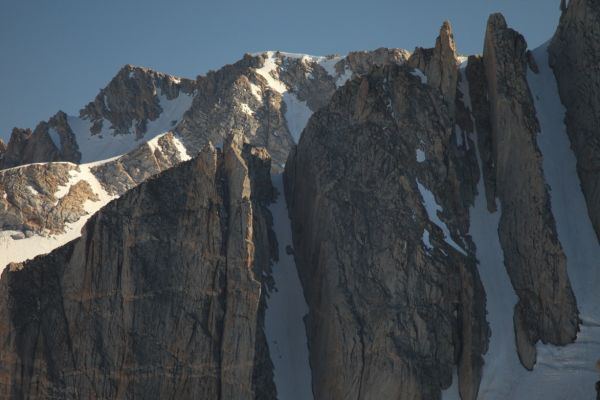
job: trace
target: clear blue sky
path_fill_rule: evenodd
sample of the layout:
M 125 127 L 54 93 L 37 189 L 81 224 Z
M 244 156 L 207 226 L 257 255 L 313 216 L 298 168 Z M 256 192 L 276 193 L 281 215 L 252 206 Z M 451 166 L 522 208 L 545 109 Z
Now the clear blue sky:
M 416 46 L 432 47 L 442 20 L 449 19 L 453 25 L 459 51 L 464 54 L 481 53 L 487 16 L 493 12 L 503 12 L 510 25 L 525 35 L 531 48 L 546 41 L 553 33 L 559 17 L 559 0 L 347 0 L 343 1 L 313 0 L 143 0 L 0 0 L 0 138 L 7 138 L 13 126 L 33 128 L 39 120 L 45 120 L 59 110 L 74 114 L 97 94 L 124 64 L 129 63 L 153 68 L 163 72 L 192 78 L 207 71 L 238 60 L 244 53 L 266 50 L 281 50 L 321 55 L 382 47 L 399 47 L 411 50 Z

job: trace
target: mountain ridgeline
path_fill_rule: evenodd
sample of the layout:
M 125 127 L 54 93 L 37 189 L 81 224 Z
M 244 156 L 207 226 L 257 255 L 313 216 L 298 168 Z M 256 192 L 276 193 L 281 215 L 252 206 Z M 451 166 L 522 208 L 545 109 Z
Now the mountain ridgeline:
M 60 112 L 33 130 L 15 128 L 7 145 L 0 141 L 0 262 L 5 266 L 0 282 L 0 399 L 201 399 L 436 400 L 594 398 L 595 365 L 600 355 L 600 168 L 600 70 L 600 7 L 595 0 L 564 1 L 559 25 L 552 39 L 535 50 L 498 13 L 489 16 L 481 55 L 459 56 L 450 24 L 445 21 L 433 48 L 383 49 L 322 57 L 273 52 L 252 55 L 192 80 L 126 65 L 76 117 Z M 298 334 L 277 319 L 276 308 L 303 326 L 300 345 L 290 339 Z M 295 270 L 281 276 L 282 254 L 293 257 Z M 286 203 L 288 216 L 273 211 L 275 202 Z M 299 295 L 284 291 L 296 284 Z M 275 189 L 282 176 L 284 190 Z M 279 234 L 291 230 L 290 240 Z

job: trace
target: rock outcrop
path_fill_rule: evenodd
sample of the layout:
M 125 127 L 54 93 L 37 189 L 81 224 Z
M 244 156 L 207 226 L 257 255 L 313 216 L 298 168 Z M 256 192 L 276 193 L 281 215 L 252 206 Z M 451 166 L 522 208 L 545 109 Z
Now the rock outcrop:
M 224 154 L 210 145 L 196 158 L 147 181 L 111 203 L 88 221 L 80 238 L 44 256 L 23 264 L 13 264 L 3 272 L 0 282 L 0 348 L 0 397 L 17 399 L 82 398 L 112 399 L 145 398 L 275 399 L 275 392 L 263 329 L 264 302 L 262 279 L 268 274 L 271 251 L 270 215 L 266 207 L 273 195 L 269 177 L 270 161 L 267 152 L 242 144 L 238 137 L 224 145 Z
M 536 142 L 536 135 L 539 129 L 532 98 L 526 79 L 529 57 L 525 40 L 519 33 L 508 28 L 502 15 L 494 14 L 489 19 L 486 34 L 483 58 L 489 98 L 495 173 L 496 193 L 500 201 L 502 212 L 499 228 L 499 236 L 504 253 L 505 265 L 519 299 L 514 311 L 514 323 L 519 357 L 525 367 L 531 369 L 536 361 L 536 341 L 558 345 L 570 343 L 575 339 L 579 323 L 577 306 L 567 273 L 565 256 L 557 236 L 554 218 L 551 211 L 549 195 L 543 173 L 541 155 Z
M 99 164 L 91 167 L 91 171 L 99 181 L 106 192 L 113 196 L 120 196 L 130 189 L 151 177 L 161 172 L 178 164 L 188 158 L 187 151 L 184 155 L 176 142 L 177 138 L 170 132 L 141 145 L 136 149 L 114 160 Z
M 450 115 L 454 118 L 455 103 L 458 77 L 459 77 L 458 69 L 459 61 L 451 26 L 449 22 L 445 21 L 442 26 L 434 48 L 429 49 L 417 47 L 408 61 L 408 65 L 421 70 L 427 78 L 428 84 L 440 90 L 445 101 L 449 109 Z
M 112 198 L 119 196 L 151 177 L 190 158 L 183 146 L 172 133 L 167 133 L 140 145 L 137 149 L 113 160 L 93 164 L 53 163 L 30 164 L 0 171 L 0 230 L 30 232 L 39 236 L 50 237 L 65 233 L 66 225 L 88 217 L 104 205 Z M 86 207 L 87 202 L 95 203 Z
M 485 297 L 472 254 L 473 246 L 468 235 L 468 217 L 455 172 L 451 172 L 452 125 L 449 110 L 438 89 L 422 83 L 408 66 L 386 66 L 349 82 L 334 95 L 328 106 L 313 115 L 298 146 L 291 152 L 285 171 L 286 194 L 292 223 L 296 261 L 310 311 L 306 320 L 315 399 L 440 399 L 442 389 L 451 385 L 453 366 L 458 365 L 460 391 L 464 400 L 476 398 L 483 363 L 482 354 L 487 350 L 488 328 L 485 318 Z
M 600 239 L 600 132 L 598 128 L 600 121 L 600 28 L 598 22 L 600 18 L 600 3 L 592 0 L 571 0 L 562 14 L 558 28 L 548 48 L 551 66 L 557 79 L 561 99 L 566 109 L 566 123 L 573 149 L 577 158 L 577 168 L 588 209 L 596 233 Z
M 150 69 L 129 65 L 125 65 L 117 74 L 106 87 L 100 91 L 96 98 L 81 110 L 80 116 L 90 121 L 92 125 L 91 130 L 92 134 L 99 134 L 102 130 L 104 124 L 109 123 L 115 134 L 134 134 L 138 137 L 142 137 L 147 132 L 147 124 L 151 121 L 158 119 L 163 111 L 160 100 L 161 96 L 168 100 L 173 100 L 181 94 L 192 95 L 195 89 L 195 81 L 188 79 L 175 77 L 154 71 Z
M 91 188 L 89 182 L 82 180 L 70 182 L 72 174 L 80 171 L 80 167 L 70 163 L 49 163 L 45 164 L 33 164 L 8 170 L 0 171 L 0 230 L 6 230 L 28 232 L 48 235 L 64 233 L 65 225 L 76 221 L 87 213 L 83 206 L 88 201 L 98 201 L 98 196 Z

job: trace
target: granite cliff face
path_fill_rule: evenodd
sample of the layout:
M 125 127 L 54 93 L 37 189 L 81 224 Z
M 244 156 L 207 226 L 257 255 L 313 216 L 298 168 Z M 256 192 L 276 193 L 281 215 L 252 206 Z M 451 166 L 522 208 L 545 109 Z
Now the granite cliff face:
M 562 346 L 573 341 L 578 330 L 578 311 L 567 273 L 565 255 L 556 234 L 555 221 L 550 208 L 550 199 L 542 168 L 542 159 L 535 137 L 540 130 L 526 76 L 528 61 L 527 45 L 523 37 L 513 30 L 508 28 L 504 19 L 500 14 L 490 16 L 486 33 L 483 60 L 488 87 L 494 158 L 496 192 L 502 208 L 499 230 L 500 239 L 504 252 L 506 267 L 520 301 L 515 307 L 514 322 L 519 356 L 524 366 L 531 369 L 535 363 L 536 355 L 535 343 L 539 340 Z
M 450 23 L 444 22 L 433 48 L 385 49 L 322 57 L 275 52 L 246 55 L 239 61 L 191 81 L 127 65 L 76 118 L 60 112 L 33 130 L 15 129 L 9 143 L 0 145 L 0 264 L 11 262 L 0 281 L 0 398 L 195 398 L 276 399 L 278 393 L 299 393 L 293 371 L 305 373 L 315 399 L 430 399 L 585 398 L 593 389 L 592 366 L 600 351 L 598 272 L 600 219 L 597 197 L 598 56 L 599 8 L 592 0 L 564 1 L 561 23 L 551 43 L 530 52 L 524 38 L 497 13 L 488 20 L 482 55 L 459 57 Z M 305 337 L 276 321 L 265 324 L 274 301 L 306 328 Z M 277 201 L 277 211 L 267 208 L 276 196 L 270 179 L 283 171 L 287 206 Z M 274 336 L 269 326 L 294 337 Z M 561 125 L 565 104 L 568 135 Z M 304 357 L 293 352 L 306 343 Z M 282 363 L 279 354 L 294 355 Z
M 437 88 L 424 84 L 409 67 L 390 66 L 376 69 L 365 77 L 353 80 L 336 93 L 330 104 L 312 117 L 297 148 L 293 150 L 286 166 L 286 190 L 293 228 L 296 259 L 310 310 L 307 325 L 315 397 L 319 399 L 358 398 L 436 399 L 450 384 L 454 365 L 458 363 L 461 391 L 464 399 L 475 399 L 489 333 L 485 317 L 485 295 L 476 269 L 472 243 L 467 236 L 468 214 L 459 212 L 437 213 L 438 203 L 445 210 L 462 209 L 464 203 L 455 174 L 449 172 L 454 144 L 450 110 Z M 441 76 L 458 75 L 458 64 L 454 57 L 444 63 L 444 70 L 425 69 Z
M 1 335 L 3 339 L 1 355 L 0 392 L 2 398 L 166 398 L 274 398 L 269 357 L 262 329 L 263 297 L 263 277 L 268 273 L 271 248 L 270 215 L 266 207 L 273 195 L 269 177 L 270 159 L 264 151 L 244 145 L 237 138 L 226 144 L 223 152 L 209 146 L 196 158 L 147 181 L 110 204 L 88 221 L 80 238 L 47 255 L 23 264 L 12 264 L 3 273 L 0 292 Z
M 600 3 L 590 0 L 572 0 L 562 14 L 558 28 L 549 46 L 550 62 L 556 76 L 562 102 L 567 109 L 565 121 L 577 161 L 578 171 L 592 221 L 597 234 L 600 238 L 600 136 L 597 123 L 600 119 L 600 27 L 598 23 L 600 16 Z

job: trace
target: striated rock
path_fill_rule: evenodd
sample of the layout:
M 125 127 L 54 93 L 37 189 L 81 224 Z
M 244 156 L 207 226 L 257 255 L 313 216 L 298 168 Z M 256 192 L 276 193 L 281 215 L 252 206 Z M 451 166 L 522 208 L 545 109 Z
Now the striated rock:
M 542 170 L 542 161 L 535 136 L 539 129 L 532 98 L 527 84 L 526 75 L 528 58 L 525 39 L 514 30 L 508 28 L 501 14 L 493 14 L 488 21 L 483 58 L 491 108 L 491 122 L 496 188 L 502 211 L 499 228 L 499 235 L 504 254 L 506 267 L 519 299 L 514 312 L 514 321 L 518 354 L 525 368 L 532 369 L 536 358 L 535 342 L 540 341 L 562 346 L 575 340 L 579 322 L 576 303 L 567 274 L 565 256 L 557 237 L 554 218 L 550 209 L 550 201 Z
M 418 68 L 426 75 L 429 85 L 439 89 L 449 109 L 451 117 L 454 117 L 455 102 L 458 78 L 458 56 L 450 22 L 445 21 L 442 26 L 434 48 L 428 49 L 417 47 L 408 60 L 408 65 L 413 68 Z
M 349 82 L 334 95 L 328 106 L 312 115 L 298 146 L 292 150 L 285 169 L 285 185 L 293 231 L 294 253 L 310 311 L 306 320 L 315 399 L 357 398 L 362 399 L 440 399 L 442 389 L 451 385 L 453 366 L 458 365 L 460 391 L 463 399 L 476 399 L 489 334 L 485 316 L 485 296 L 471 252 L 474 247 L 468 237 L 468 215 L 450 159 L 452 132 L 448 108 L 439 95 L 439 89 L 421 83 L 407 66 L 386 66 Z M 443 212 L 427 215 L 432 201 L 440 204 Z M 424 154 L 424 160 L 417 161 L 419 151 Z M 447 233 L 436 221 L 440 217 Z
M 44 256 L 23 264 L 13 264 L 5 270 L 0 281 L 0 335 L 3 339 L 0 352 L 0 397 L 36 399 L 56 398 L 153 399 L 172 397 L 183 399 L 275 399 L 275 391 L 263 327 L 264 303 L 261 277 L 269 271 L 271 218 L 266 207 L 273 197 L 269 176 L 270 161 L 267 153 L 245 146 L 238 137 L 224 145 L 224 154 L 210 145 L 196 158 L 146 181 L 103 209 L 88 221 L 80 238 Z
M 558 28 L 548 48 L 550 63 L 557 79 L 561 99 L 566 109 L 566 121 L 567 129 L 577 160 L 577 168 L 588 209 L 596 233 L 600 238 L 600 133 L 598 129 L 600 118 L 600 23 L 600 5 L 597 1 L 587 0 L 571 0 L 562 14 Z
M 490 115 L 491 106 L 490 106 L 484 62 L 482 56 L 469 56 L 467 65 L 465 69 L 465 76 L 469 84 L 469 95 L 471 102 L 471 114 L 477 128 L 477 143 L 481 162 L 481 166 L 488 210 L 494 213 L 497 209 L 496 202 L 495 161 L 494 156 Z

